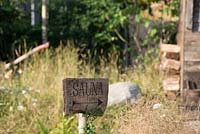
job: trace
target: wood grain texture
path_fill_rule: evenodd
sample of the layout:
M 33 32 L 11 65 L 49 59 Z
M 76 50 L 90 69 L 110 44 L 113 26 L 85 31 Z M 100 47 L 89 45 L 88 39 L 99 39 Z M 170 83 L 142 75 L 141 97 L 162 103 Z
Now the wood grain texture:
M 185 44 L 186 46 L 189 45 L 200 45 L 199 42 L 200 44 L 200 33 L 196 32 L 188 31 L 186 32 L 185 33 L 185 37 L 184 35 L 185 40 Z
M 175 44 L 160 44 L 160 50 L 161 52 L 174 53 L 180 53 L 180 46 L 179 46 Z
M 187 61 L 186 63 L 185 61 L 184 70 L 186 72 L 200 72 L 200 61 L 198 62 L 193 62 Z
M 200 52 L 196 52 L 196 51 L 191 52 L 185 51 L 184 54 L 184 61 L 191 61 L 196 62 L 200 61 Z
M 180 77 L 181 79 L 180 84 L 181 96 L 183 99 L 183 87 L 184 89 L 183 85 L 184 81 L 183 83 L 184 79 L 183 81 L 183 69 L 184 61 L 183 63 L 184 53 L 184 41 L 185 39 L 184 38 L 186 29 L 185 31 L 185 17 L 186 9 L 185 11 L 186 5 L 186 0 L 181 0 L 180 5 L 180 15 L 179 15 L 180 17 L 179 22 L 178 33 L 177 38 L 177 42 L 181 49 L 180 52 L 180 56 L 181 66 Z
M 186 28 L 190 30 L 192 30 L 193 22 L 193 0 L 191 1 L 192 0 L 187 0 L 186 5 L 186 12 L 187 10 L 186 15 Z
M 102 115 L 106 109 L 108 97 L 108 79 L 98 78 L 99 79 L 91 78 L 67 78 L 63 80 L 63 87 L 64 105 L 64 109 L 65 115 L 67 115 L 75 113 L 87 113 L 93 115 Z
M 178 75 L 173 75 L 166 77 L 163 81 L 163 87 L 165 91 L 176 91 L 180 90 L 180 76 Z
M 160 66 L 162 70 L 174 70 L 179 71 L 180 69 L 181 64 L 180 61 L 175 60 L 171 59 L 162 59 L 161 66 Z
M 200 72 L 186 72 L 185 70 L 184 75 L 184 79 L 183 77 L 184 81 L 183 83 L 184 85 L 185 88 L 186 86 L 185 90 L 187 87 L 187 82 L 188 80 L 193 82 L 194 83 L 195 83 L 197 88 L 200 88 Z

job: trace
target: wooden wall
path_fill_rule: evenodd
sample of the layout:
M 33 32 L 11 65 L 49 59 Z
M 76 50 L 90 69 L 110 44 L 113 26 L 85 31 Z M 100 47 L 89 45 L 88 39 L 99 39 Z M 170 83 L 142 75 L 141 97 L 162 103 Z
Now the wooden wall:
M 180 33 L 182 37 L 178 37 L 179 43 L 182 49 L 181 54 L 182 69 L 181 74 L 182 79 L 181 86 L 182 91 L 187 88 L 194 89 L 200 89 L 200 25 L 199 27 L 200 21 L 200 0 L 182 0 L 182 11 L 182 15 L 180 20 L 185 22 L 180 23 L 183 25 L 179 28 L 179 32 L 183 32 L 185 33 Z M 180 30 L 180 28 L 184 29 L 184 31 Z

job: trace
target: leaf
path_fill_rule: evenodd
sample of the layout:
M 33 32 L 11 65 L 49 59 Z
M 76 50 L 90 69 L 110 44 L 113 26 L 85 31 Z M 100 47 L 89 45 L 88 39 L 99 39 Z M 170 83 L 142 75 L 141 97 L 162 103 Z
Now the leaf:
M 41 132 L 41 134 L 49 134 L 49 130 L 45 127 L 41 120 L 38 119 L 37 123 L 38 127 Z
M 147 20 L 144 22 L 144 25 L 147 29 L 150 25 L 150 22 L 151 21 Z
M 138 14 L 136 14 L 135 17 L 135 21 L 139 23 L 141 19 L 141 16 Z

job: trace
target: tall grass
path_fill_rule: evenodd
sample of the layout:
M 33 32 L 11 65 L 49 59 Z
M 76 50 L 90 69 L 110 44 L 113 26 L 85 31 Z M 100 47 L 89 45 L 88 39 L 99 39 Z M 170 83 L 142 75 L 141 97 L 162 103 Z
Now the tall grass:
M 7 91 L 5 92 L 0 92 L 0 102 L 8 102 L 3 107 L 6 114 L 3 114 L 0 118 L 0 134 L 10 133 L 11 134 L 36 134 L 41 133 L 60 134 L 58 133 L 67 134 L 76 134 L 77 121 L 75 116 L 64 118 L 62 114 L 63 110 L 62 80 L 67 77 L 104 77 L 109 78 L 110 84 L 115 82 L 124 81 L 128 81 L 137 83 L 141 87 L 143 96 L 145 96 L 137 104 L 133 105 L 121 106 L 108 108 L 103 117 L 99 117 L 94 121 L 96 128 L 98 134 L 115 134 L 119 133 L 134 134 L 155 134 L 160 133 L 171 134 L 175 128 L 177 133 L 182 133 L 187 132 L 181 129 L 182 125 L 176 104 L 171 103 L 165 100 L 162 90 L 161 83 L 161 77 L 155 69 L 153 65 L 145 65 L 144 67 L 132 68 L 127 68 L 126 73 L 120 74 L 118 69 L 117 62 L 118 58 L 117 53 L 110 54 L 107 58 L 110 59 L 110 63 L 104 62 L 108 59 L 102 59 L 98 67 L 99 71 L 95 74 L 95 69 L 82 61 L 78 61 L 78 50 L 69 45 L 68 47 L 60 47 L 56 49 L 50 49 L 34 55 L 23 63 L 20 67 L 23 70 L 21 74 L 17 74 L 10 79 L 1 81 L 1 91 Z M 162 110 L 152 110 L 152 105 L 156 103 L 163 103 L 164 107 Z

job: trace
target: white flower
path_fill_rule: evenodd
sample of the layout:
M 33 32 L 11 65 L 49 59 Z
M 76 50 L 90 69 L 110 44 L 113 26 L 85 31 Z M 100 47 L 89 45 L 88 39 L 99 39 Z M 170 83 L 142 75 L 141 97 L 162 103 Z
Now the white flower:
M 25 108 L 21 105 L 20 105 L 16 107 L 18 108 L 17 109 L 20 111 L 21 111 Z
M 22 94 L 25 95 L 26 94 L 26 90 L 22 90 Z
M 36 98 L 32 98 L 32 102 L 36 103 L 37 101 L 37 99 Z
M 10 105 L 9 111 L 13 111 L 13 107 L 11 106 Z
M 36 107 L 37 103 L 35 102 L 34 101 L 33 106 Z
M 20 74 L 22 74 L 22 69 L 19 69 L 18 72 Z
M 1 86 L 0 89 L 2 90 L 7 89 L 3 86 Z

